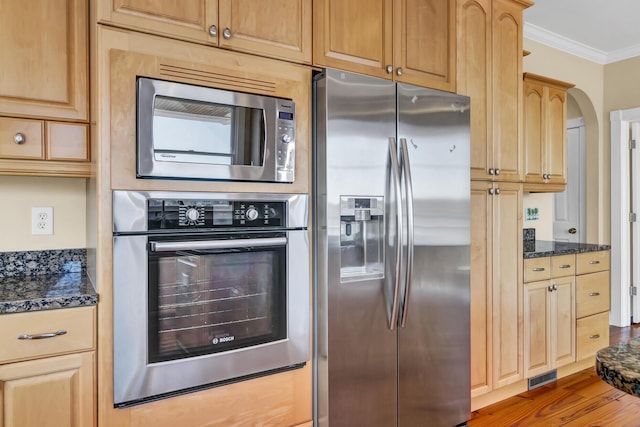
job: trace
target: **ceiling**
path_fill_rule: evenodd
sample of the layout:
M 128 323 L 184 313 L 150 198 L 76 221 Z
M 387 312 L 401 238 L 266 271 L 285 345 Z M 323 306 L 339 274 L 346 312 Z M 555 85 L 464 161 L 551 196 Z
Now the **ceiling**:
M 524 11 L 524 37 L 595 62 L 605 64 L 619 61 L 640 55 L 640 1 L 636 0 L 533 0 L 536 4 Z

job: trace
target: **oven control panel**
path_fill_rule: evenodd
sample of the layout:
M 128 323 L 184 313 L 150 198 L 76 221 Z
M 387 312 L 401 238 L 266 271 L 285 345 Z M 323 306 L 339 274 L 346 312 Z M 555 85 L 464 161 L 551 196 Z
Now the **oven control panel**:
M 147 208 L 148 230 L 165 230 L 211 228 L 266 228 L 283 227 L 286 223 L 285 218 L 286 202 L 247 201 L 235 200 L 205 200 L 183 199 L 149 199 Z

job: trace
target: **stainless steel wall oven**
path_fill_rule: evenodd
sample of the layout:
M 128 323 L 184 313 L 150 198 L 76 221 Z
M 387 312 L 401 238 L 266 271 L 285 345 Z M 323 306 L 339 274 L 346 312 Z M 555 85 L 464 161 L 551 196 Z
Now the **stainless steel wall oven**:
M 308 196 L 286 194 L 190 193 L 114 191 L 113 199 L 114 217 L 113 263 L 114 307 L 114 404 L 122 407 L 193 390 L 303 366 L 309 358 L 309 246 L 307 226 Z

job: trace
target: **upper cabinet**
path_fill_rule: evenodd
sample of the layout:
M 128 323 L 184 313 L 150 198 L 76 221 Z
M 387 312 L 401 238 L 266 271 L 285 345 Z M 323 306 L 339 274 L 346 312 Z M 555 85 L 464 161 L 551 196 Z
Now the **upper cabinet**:
M 159 2 L 151 0 L 107 0 L 98 2 L 98 22 L 107 23 L 163 36 L 230 49 L 247 53 L 303 63 L 311 63 L 311 0 L 280 0 L 276 3 L 262 0 L 184 0 L 177 2 Z
M 564 191 L 566 184 L 566 91 L 575 85 L 528 73 L 524 73 L 524 136 L 525 158 L 525 190 L 534 191 Z
M 316 0 L 314 4 L 314 65 L 330 67 L 452 92 L 456 91 L 455 72 L 456 63 L 455 52 L 455 0 Z
M 458 0 L 457 13 L 457 92 L 471 96 L 471 179 L 479 180 L 521 182 L 523 157 L 521 131 L 522 75 L 522 11 L 533 4 L 527 0 Z
M 81 0 L 35 0 L 26 2 L 14 0 L 2 2 L 0 17 L 0 36 L 3 46 L 0 52 L 0 115 L 24 117 L 51 118 L 78 121 L 88 121 L 88 2 Z
M 0 175 L 23 175 L 85 177 L 90 175 L 88 76 L 88 2 L 80 0 L 37 0 L 29 1 L 12 0 L 2 2 L 0 17 L 0 38 L 3 44 L 0 55 Z

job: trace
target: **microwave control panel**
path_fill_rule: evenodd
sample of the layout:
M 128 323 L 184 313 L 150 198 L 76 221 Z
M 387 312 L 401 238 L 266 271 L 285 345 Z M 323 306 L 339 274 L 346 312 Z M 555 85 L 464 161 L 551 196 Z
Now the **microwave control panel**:
M 202 229 L 232 228 L 266 228 L 282 227 L 286 224 L 285 219 L 286 202 L 247 201 L 231 200 L 233 201 L 209 200 L 149 199 L 148 204 L 148 230 L 157 230 Z
M 277 182 L 294 182 L 295 158 L 295 104 L 291 101 L 282 100 L 278 102 L 277 113 L 276 158 L 276 166 Z

